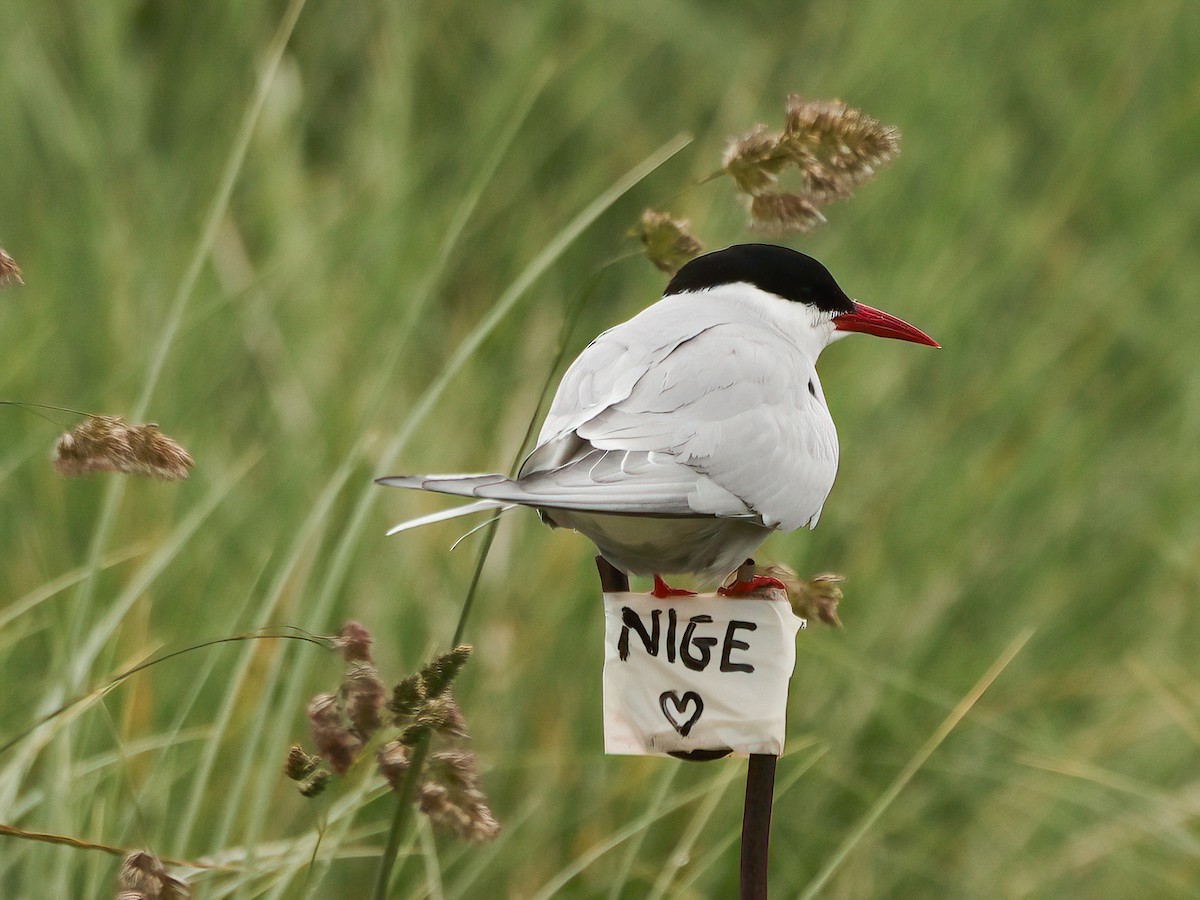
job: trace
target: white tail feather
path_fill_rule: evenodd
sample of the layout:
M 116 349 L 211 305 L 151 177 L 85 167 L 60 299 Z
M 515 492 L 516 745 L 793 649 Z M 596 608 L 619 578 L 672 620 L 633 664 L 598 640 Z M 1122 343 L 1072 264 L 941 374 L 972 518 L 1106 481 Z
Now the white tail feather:
M 513 504 L 507 504 L 493 500 L 484 500 L 423 516 L 397 524 L 387 532 L 388 536 L 434 523 L 489 510 L 504 510 L 512 508 Z
M 496 516 L 477 525 L 458 537 L 450 547 L 452 553 L 463 541 L 484 528 L 493 523 L 494 519 L 500 515 L 519 506 L 515 504 L 511 504 L 498 508 Z

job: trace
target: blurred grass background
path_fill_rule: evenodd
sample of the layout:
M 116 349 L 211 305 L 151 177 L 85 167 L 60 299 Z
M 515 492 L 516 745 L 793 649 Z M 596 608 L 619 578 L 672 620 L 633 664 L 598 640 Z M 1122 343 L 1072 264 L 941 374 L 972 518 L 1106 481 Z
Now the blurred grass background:
M 804 570 L 846 572 L 845 631 L 803 634 L 792 691 L 789 754 L 781 762 L 772 847 L 772 896 L 1107 897 L 1200 895 L 1200 614 L 1200 374 L 1195 280 L 1200 242 L 1200 6 L 1183 2 L 766 2 L 396 3 L 10 3 L 0 37 L 0 242 L 23 267 L 27 286 L 0 291 L 0 396 L 155 420 L 197 457 L 185 484 L 60 479 L 46 460 L 55 436 L 75 420 L 0 408 L 0 740 L 149 653 L 281 622 L 328 634 L 351 617 L 372 629 L 384 673 L 410 672 L 449 641 L 473 568 L 478 537 L 449 555 L 455 524 L 384 540 L 386 526 L 439 504 L 371 486 L 386 471 L 496 470 L 516 455 L 572 306 L 598 271 L 568 350 L 651 302 L 665 282 L 624 235 L 648 203 L 690 216 L 710 248 L 745 239 L 743 212 L 723 181 L 675 195 L 717 166 L 726 137 L 780 117 L 786 93 L 842 99 L 903 130 L 902 156 L 814 235 L 789 242 L 823 260 L 850 294 L 915 322 L 944 343 L 940 354 L 858 338 L 828 351 L 821 372 L 843 443 L 841 474 L 817 531 L 773 538 L 764 555 Z M 501 525 L 466 634 L 478 652 L 457 686 L 503 835 L 479 849 L 419 830 L 405 843 L 395 897 L 726 897 L 735 894 L 742 766 L 603 757 L 600 752 L 601 606 L 587 542 L 513 514 Z M 196 897 L 363 897 L 394 807 L 367 772 L 308 802 L 279 773 L 288 744 L 305 736 L 304 701 L 339 681 L 339 660 L 311 644 L 263 642 L 207 648 L 159 665 L 37 730 L 0 755 L 0 823 L 230 866 L 189 874 Z M 0 892 L 6 897 L 111 895 L 116 859 L 103 853 L 2 838 Z M 1036 632 L 989 691 L 868 828 L 864 818 L 992 662 L 1029 626 Z M 610 203 L 576 239 L 569 223 L 681 133 L 695 140 Z M 414 416 L 454 353 L 505 296 L 514 302 L 419 421 Z M 272 67 L 271 42 L 298 10 L 284 53 Z

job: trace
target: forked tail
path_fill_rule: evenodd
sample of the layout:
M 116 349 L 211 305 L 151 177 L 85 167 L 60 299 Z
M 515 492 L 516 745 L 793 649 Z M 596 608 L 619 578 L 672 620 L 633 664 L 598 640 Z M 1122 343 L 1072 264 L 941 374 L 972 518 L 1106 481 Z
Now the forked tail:
M 376 479 L 376 484 L 464 496 L 477 496 L 474 489 L 508 481 L 504 475 L 485 475 L 407 476 L 392 476 Z M 423 516 L 397 524 L 387 532 L 388 536 L 426 525 L 490 510 L 505 510 L 515 505 L 498 500 L 484 499 L 476 502 Z

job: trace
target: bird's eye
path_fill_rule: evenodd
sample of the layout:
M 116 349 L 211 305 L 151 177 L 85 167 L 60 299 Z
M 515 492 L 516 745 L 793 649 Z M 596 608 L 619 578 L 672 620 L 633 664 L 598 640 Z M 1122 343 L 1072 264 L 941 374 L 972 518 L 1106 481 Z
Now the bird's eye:
M 810 394 L 814 397 L 816 397 L 816 391 L 814 382 L 810 379 L 808 383 L 808 390 Z

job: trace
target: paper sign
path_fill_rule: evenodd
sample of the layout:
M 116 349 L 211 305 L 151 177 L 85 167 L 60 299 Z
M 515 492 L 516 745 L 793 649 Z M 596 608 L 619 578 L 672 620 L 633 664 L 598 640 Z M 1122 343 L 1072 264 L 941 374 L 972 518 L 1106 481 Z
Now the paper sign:
M 606 647 L 603 679 L 605 752 L 611 754 L 664 755 L 668 753 L 727 749 L 737 754 L 761 753 L 779 755 L 783 750 L 788 682 L 795 664 L 795 634 L 805 625 L 785 599 L 733 598 L 710 594 L 661 600 L 647 594 L 605 593 Z

